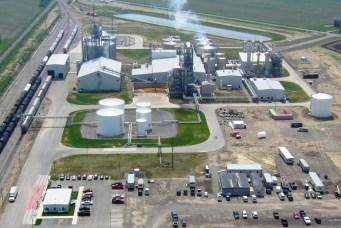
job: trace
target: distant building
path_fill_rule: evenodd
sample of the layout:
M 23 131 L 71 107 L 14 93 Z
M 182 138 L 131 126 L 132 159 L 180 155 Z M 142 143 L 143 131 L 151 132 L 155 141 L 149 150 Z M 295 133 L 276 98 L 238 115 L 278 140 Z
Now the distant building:
M 80 69 L 77 77 L 78 89 L 79 92 L 103 92 L 116 91 L 120 91 L 121 87 L 121 69 L 122 63 L 114 60 L 109 59 L 102 57 L 95 59 L 83 63 Z
M 70 68 L 69 58 L 69 54 L 52 54 L 47 63 L 46 62 L 47 74 L 50 75 L 51 75 L 53 80 L 57 80 L 57 79 L 61 80 L 65 79 L 67 75 Z
M 56 188 L 58 189 L 48 189 L 46 192 L 43 203 L 43 209 L 44 213 L 65 213 L 69 211 L 69 208 L 71 199 L 72 189 L 60 188 Z
M 244 173 L 248 176 L 250 176 L 251 173 L 257 173 L 261 178 L 263 170 L 262 165 L 255 163 L 253 164 L 227 164 L 227 173 Z
M 226 70 L 217 70 L 216 73 L 217 82 L 219 89 L 235 89 L 233 90 L 241 89 L 242 77 L 242 75 L 240 71 L 238 70 L 230 70 L 224 69 Z
M 341 27 L 341 18 L 338 18 L 334 20 L 334 27 L 339 28 Z
M 223 170 L 219 175 L 219 179 L 221 191 L 224 196 L 228 195 L 233 196 L 245 196 L 243 195 L 249 196 L 250 194 L 250 186 L 248 182 L 248 179 L 245 173 L 227 173 Z
M 279 101 L 285 99 L 285 90 L 284 88 L 279 81 L 269 79 L 265 78 L 250 78 L 250 83 L 252 87 L 256 93 L 260 101 Z

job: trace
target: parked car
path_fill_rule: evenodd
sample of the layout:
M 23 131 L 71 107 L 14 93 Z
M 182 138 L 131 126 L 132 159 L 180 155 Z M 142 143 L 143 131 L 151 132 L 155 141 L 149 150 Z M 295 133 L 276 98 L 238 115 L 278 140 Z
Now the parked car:
M 65 179 L 65 175 L 64 174 L 60 174 L 60 178 L 59 176 L 60 181 L 64 181 Z
M 149 196 L 149 188 L 145 188 L 145 196 Z
M 123 183 L 119 182 L 114 182 L 116 183 L 111 184 L 111 188 L 114 189 L 124 189 L 124 187 Z
M 235 219 L 239 219 L 239 212 L 237 211 L 233 211 L 233 215 Z
M 98 175 L 96 173 L 94 176 L 94 180 L 98 180 Z
M 91 215 L 90 210 L 85 210 L 87 211 L 83 210 L 79 210 L 77 214 L 79 215 L 77 216 L 90 216 Z
M 306 199 L 310 199 L 310 197 L 309 193 L 305 193 L 304 196 Z
M 231 196 L 230 195 L 226 195 L 226 201 L 230 201 L 231 200 Z
M 197 196 L 200 197 L 202 196 L 202 189 L 197 189 Z
M 317 199 L 322 199 L 322 195 L 318 193 L 319 194 L 316 194 Z
M 94 196 L 93 192 L 87 192 L 83 193 L 83 196 L 86 196 L 91 198 L 94 197 Z
M 183 195 L 186 196 L 188 195 L 188 190 L 186 189 L 183 190 Z
M 295 219 L 299 219 L 300 217 L 299 212 L 293 212 L 293 215 Z
M 85 174 L 83 174 L 82 179 L 82 180 L 86 180 L 87 179 L 87 175 Z
M 114 198 L 112 200 L 112 204 L 124 204 L 125 202 L 125 198 L 119 197 Z
M 208 192 L 204 192 L 204 197 L 208 197 Z
M 253 211 L 252 213 L 252 217 L 255 219 L 258 219 L 258 215 L 257 211 Z
M 68 174 L 65 175 L 65 180 L 69 181 L 70 179 L 70 175 Z
M 109 176 L 107 175 L 105 175 L 105 180 L 109 180 Z
M 305 217 L 306 215 L 305 211 L 304 210 L 300 210 L 300 214 L 301 218 Z
M 284 227 L 288 227 L 288 219 L 284 217 L 282 219 L 281 217 L 281 222 Z
M 243 198 L 242 196 L 243 202 L 247 203 L 248 201 L 248 197 L 247 196 L 243 196 Z
M 104 180 L 104 176 L 102 175 L 100 175 L 100 180 Z
M 187 227 L 187 223 L 186 219 L 182 219 L 181 223 L 182 227 Z
M 90 211 L 90 206 L 80 206 L 79 210 L 82 211 Z
M 88 199 L 84 199 L 81 203 L 81 205 L 93 205 L 93 201 Z
M 317 224 L 321 224 L 321 218 L 317 217 L 316 216 L 315 221 Z
M 77 176 L 77 180 L 81 180 L 82 178 L 82 177 L 79 173 Z
M 275 210 L 274 212 L 273 210 L 273 215 L 275 219 L 279 219 L 279 212 Z
M 93 192 L 92 189 L 88 188 L 82 191 L 84 192 L 82 193 Z
M 220 202 L 222 201 L 222 197 L 221 193 L 217 193 L 217 201 Z
M 93 175 L 88 175 L 88 181 L 92 181 L 93 179 Z
M 171 217 L 173 221 L 178 221 L 178 212 L 176 210 L 172 210 L 171 213 Z
M 72 181 L 76 181 L 76 175 L 72 175 Z
M 251 195 L 251 198 L 253 203 L 257 203 L 257 199 L 256 195 Z
M 307 225 L 311 225 L 311 221 L 309 217 L 307 216 L 305 217 L 303 217 L 304 223 Z
M 243 219 L 247 219 L 248 216 L 246 211 L 244 210 L 243 209 L 242 214 Z
M 176 191 L 176 195 L 179 196 L 181 196 L 181 189 L 179 187 Z
M 313 191 L 311 194 L 311 198 L 315 199 L 316 197 L 316 195 Z

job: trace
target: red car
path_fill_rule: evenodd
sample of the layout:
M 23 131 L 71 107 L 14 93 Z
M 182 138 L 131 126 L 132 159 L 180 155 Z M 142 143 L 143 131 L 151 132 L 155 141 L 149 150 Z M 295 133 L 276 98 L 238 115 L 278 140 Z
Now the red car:
M 300 217 L 300 216 L 299 212 L 294 212 L 293 215 L 295 219 L 299 219 Z
M 124 204 L 125 203 L 125 199 L 121 197 L 117 197 L 113 199 L 112 200 L 112 204 Z
M 92 189 L 89 188 L 84 190 L 83 189 L 83 193 L 90 192 L 92 192 Z
M 124 189 L 124 185 L 122 183 L 118 182 L 119 183 L 113 183 L 111 186 L 112 189 Z

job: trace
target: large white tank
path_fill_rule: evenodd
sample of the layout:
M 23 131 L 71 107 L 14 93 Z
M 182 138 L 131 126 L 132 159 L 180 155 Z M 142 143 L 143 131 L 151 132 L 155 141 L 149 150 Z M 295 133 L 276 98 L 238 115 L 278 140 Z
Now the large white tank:
M 152 110 L 150 109 L 137 109 L 136 112 L 136 120 L 139 119 L 146 119 L 147 123 L 147 130 L 151 130 L 152 128 Z
M 123 120 L 124 113 L 122 110 L 118 109 L 111 108 L 107 108 L 105 109 L 101 109 L 96 112 L 97 116 L 97 126 L 98 124 L 97 134 L 98 134 L 105 137 L 113 137 L 122 135 L 124 131 Z
M 151 109 L 151 103 L 147 102 L 139 102 L 137 103 L 136 104 L 136 110 L 143 109 Z
M 136 119 L 136 123 L 137 125 L 136 130 L 137 128 L 136 132 L 137 136 L 146 136 L 147 134 L 148 127 L 148 123 L 146 119 Z
M 124 109 L 125 102 L 124 100 L 116 98 L 107 98 L 99 101 L 99 109 L 113 108 L 122 110 L 123 112 L 123 117 L 122 122 L 124 125 L 125 117 L 125 107 Z
M 319 94 L 314 94 L 312 97 L 310 107 L 311 111 L 311 115 L 318 118 L 326 118 L 332 116 L 332 102 L 333 97 L 331 95 L 323 93 L 317 93 Z
M 217 60 L 217 68 L 218 70 L 222 70 L 226 68 L 226 57 L 218 57 Z

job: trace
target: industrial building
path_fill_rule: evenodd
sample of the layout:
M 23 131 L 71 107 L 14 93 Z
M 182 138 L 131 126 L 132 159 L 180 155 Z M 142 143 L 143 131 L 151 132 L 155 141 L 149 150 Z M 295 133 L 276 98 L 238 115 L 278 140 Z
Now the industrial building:
M 101 57 L 103 57 L 114 60 L 116 59 L 116 38 L 114 35 L 110 34 L 103 30 L 101 25 L 99 24 L 92 24 L 92 28 L 91 35 L 82 39 L 83 58 L 83 62 L 87 61 Z
M 250 196 L 250 184 L 249 186 L 247 175 L 244 173 L 227 173 L 223 171 L 219 174 L 219 180 L 222 194 L 225 196 L 227 195 L 234 196 Z
M 56 189 L 47 189 L 43 203 L 43 209 L 44 213 L 65 213 L 69 211 L 69 208 L 71 199 L 72 189 L 64 188 L 58 188 Z
M 46 64 L 47 74 L 52 76 L 52 79 L 55 80 L 61 80 L 65 79 L 70 69 L 69 54 L 52 54 L 47 63 Z
M 280 101 L 285 99 L 285 90 L 284 88 L 279 81 L 273 80 L 266 78 L 250 78 L 250 83 L 253 89 L 257 95 L 258 96 L 258 100 L 263 101 Z
M 230 90 L 232 89 L 237 90 L 241 89 L 242 81 L 242 75 L 240 71 L 238 70 L 228 70 L 224 69 L 226 70 L 217 70 L 216 73 L 216 79 L 219 89 L 226 89 Z
M 318 192 L 324 192 L 324 185 L 321 180 L 317 173 L 315 172 L 309 172 L 309 175 L 311 183 L 312 184 L 315 191 Z
M 253 194 L 257 196 L 258 197 L 264 197 L 264 191 L 265 193 L 263 182 L 261 178 L 258 174 L 259 173 L 250 173 L 250 177 L 252 185 L 251 192 L 253 191 Z
M 251 173 L 257 173 L 261 178 L 263 170 L 262 165 L 255 163 L 253 164 L 227 164 L 227 173 L 244 173 L 249 177 Z
M 258 42 L 247 40 L 249 41 L 244 41 L 243 46 L 243 51 L 239 53 L 239 60 L 242 69 L 248 77 L 257 76 L 272 76 L 276 77 L 281 76 L 282 72 L 282 57 L 280 53 L 274 51 L 268 46 L 262 42 Z
M 121 68 L 122 64 L 120 62 L 102 57 L 95 59 L 83 63 L 78 73 L 77 79 L 78 87 L 78 92 L 103 92 L 116 91 L 120 91 L 121 87 Z

